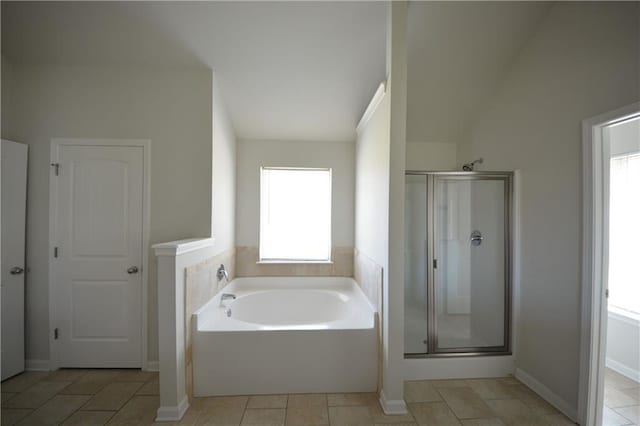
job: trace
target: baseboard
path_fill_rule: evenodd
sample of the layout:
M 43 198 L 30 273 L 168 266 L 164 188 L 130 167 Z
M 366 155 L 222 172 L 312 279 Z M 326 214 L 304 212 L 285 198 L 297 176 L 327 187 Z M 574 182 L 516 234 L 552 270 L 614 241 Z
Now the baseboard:
M 640 371 L 636 370 L 625 365 L 612 359 L 606 357 L 606 367 L 636 382 L 640 382 Z
M 25 371 L 50 371 L 50 364 L 49 360 L 42 360 L 28 359 L 26 360 L 25 361 Z
M 382 409 L 386 415 L 403 415 L 408 413 L 406 404 L 403 399 L 397 400 L 388 400 L 385 395 L 383 390 L 381 390 L 380 395 L 379 401 Z
M 146 371 L 150 371 L 155 372 L 159 371 L 159 361 L 147 361 L 146 366 L 143 367 L 143 370 Z
M 536 379 L 521 369 L 516 368 L 515 373 L 515 377 L 529 387 L 541 397 L 553 406 L 572 420 L 572 421 L 577 422 L 577 409 L 570 404 Z
M 188 397 L 185 395 L 181 402 L 176 406 L 160 406 L 157 411 L 156 422 L 171 422 L 180 421 L 189 407 Z

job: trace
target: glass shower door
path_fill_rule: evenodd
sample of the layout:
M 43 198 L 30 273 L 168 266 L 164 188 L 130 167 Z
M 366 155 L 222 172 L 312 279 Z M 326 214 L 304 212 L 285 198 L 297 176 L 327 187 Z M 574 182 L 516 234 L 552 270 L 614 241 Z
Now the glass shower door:
M 507 349 L 509 299 L 507 282 L 508 272 L 508 181 L 506 177 L 437 175 L 433 177 L 434 241 L 434 308 L 431 313 L 435 331 L 433 352 L 460 352 L 503 351 Z

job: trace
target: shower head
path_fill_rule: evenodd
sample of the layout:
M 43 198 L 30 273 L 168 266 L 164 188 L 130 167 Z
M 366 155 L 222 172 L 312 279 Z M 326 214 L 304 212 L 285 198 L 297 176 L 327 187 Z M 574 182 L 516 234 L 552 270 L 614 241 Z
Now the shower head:
M 482 164 L 484 159 L 480 158 L 469 163 L 465 163 L 462 167 L 462 170 L 467 172 L 474 171 L 475 164 Z

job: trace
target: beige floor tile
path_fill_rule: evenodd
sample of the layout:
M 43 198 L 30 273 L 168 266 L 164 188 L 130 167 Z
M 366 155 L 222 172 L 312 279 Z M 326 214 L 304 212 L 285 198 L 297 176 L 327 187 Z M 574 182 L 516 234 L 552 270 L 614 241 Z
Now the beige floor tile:
M 0 402 L 3 404 L 10 399 L 17 395 L 19 393 L 14 393 L 2 392 L 0 395 Z
M 511 386 L 511 390 L 515 397 L 520 400 L 528 407 L 536 413 L 540 415 L 553 414 L 560 414 L 557 409 L 550 404 L 533 391 L 524 385 L 523 384 Z
M 418 425 L 441 426 L 452 426 L 461 424 L 447 404 L 443 402 L 423 402 L 421 403 L 413 403 L 409 404 L 409 408 Z
M 439 394 L 429 381 L 408 381 L 404 383 L 404 398 L 407 403 L 424 402 L 430 402 L 443 401 Z
M 621 415 L 635 424 L 640 424 L 640 405 L 636 405 L 634 406 L 625 407 L 619 408 L 615 408 L 614 411 Z
M 116 413 L 112 411 L 76 411 L 73 415 L 68 418 L 62 425 L 67 426 L 98 426 L 105 425 L 113 416 Z
M 336 406 L 367 406 L 373 403 L 377 403 L 377 395 L 374 393 L 343 393 L 341 394 L 328 394 L 327 397 L 328 407 Z
M 88 411 L 96 410 L 99 411 L 116 411 L 123 407 L 128 400 L 143 386 L 143 383 L 137 382 L 117 382 L 109 384 L 91 398 L 82 408 L 83 410 Z
M 374 423 L 379 424 L 394 424 L 411 423 L 416 422 L 410 412 L 404 415 L 386 415 L 382 409 L 378 401 L 376 401 L 369 405 L 369 410 Z
M 617 389 L 624 389 L 635 388 L 640 387 L 640 383 L 634 381 L 612 370 L 607 368 L 605 371 L 605 381 L 606 385 L 612 388 Z
M 112 417 L 108 423 L 110 425 L 150 425 L 155 419 L 156 413 L 159 406 L 159 397 L 155 396 L 134 396 Z
M 136 393 L 136 395 L 159 395 L 159 380 L 155 379 L 145 383 Z
M 418 424 L 413 422 L 407 422 L 403 423 L 395 423 L 394 426 L 418 426 Z M 385 426 L 389 423 L 375 423 L 374 426 Z
M 90 397 L 85 395 L 57 395 L 51 399 L 24 418 L 17 424 L 21 425 L 57 425 L 81 407 Z
M 249 397 L 247 408 L 287 408 L 288 395 L 257 395 Z
M 14 409 L 2 408 L 0 416 L 0 424 L 3 426 L 13 426 L 19 421 L 26 416 L 33 410 L 29 409 Z
M 435 389 L 455 387 L 467 387 L 469 386 L 466 380 L 454 379 L 445 379 L 443 380 L 430 380 L 429 382 Z
M 289 406 L 286 411 L 286 417 L 285 424 L 288 426 L 299 426 L 322 425 L 328 425 L 329 423 L 328 410 L 326 406 L 308 405 L 306 406 Z M 289 395 L 289 402 L 291 401 L 291 397 L 295 395 Z
M 119 382 L 145 382 L 153 380 L 158 378 L 158 372 L 144 371 L 137 369 L 128 369 L 126 370 L 120 370 L 114 380 L 114 381 Z
M 329 419 L 330 425 L 335 426 L 358 425 L 373 425 L 373 419 L 367 406 L 337 406 L 335 407 L 329 407 Z
M 287 407 L 301 408 L 302 407 L 327 407 L 327 396 L 324 394 L 290 394 L 288 398 L 288 403 Z
M 509 385 L 517 385 L 522 383 L 514 377 L 513 376 L 509 376 L 507 377 L 496 379 L 501 382 L 501 383 Z
M 37 408 L 39 407 L 67 386 L 70 382 L 39 381 L 33 385 L 9 400 L 3 405 L 8 408 Z
M 460 419 L 488 418 L 495 417 L 488 405 L 469 387 L 465 388 L 445 388 L 438 390 L 444 400 L 449 406 L 456 416 Z
M 634 405 L 640 405 L 640 387 L 636 388 L 632 388 L 626 389 L 621 390 L 621 392 L 630 397 L 637 403 Z
M 66 394 L 71 394 L 92 395 L 97 393 L 114 380 L 118 373 L 116 370 L 91 370 L 77 380 L 72 383 L 59 393 Z
M 475 379 L 471 380 L 467 380 L 467 382 L 472 389 L 483 399 L 512 399 L 516 397 L 510 388 L 513 387 L 497 379 Z
M 242 418 L 241 425 L 259 425 L 280 426 L 284 426 L 285 423 L 286 409 L 282 408 L 259 408 L 255 409 L 246 409 Z
M 223 407 L 238 408 L 243 411 L 246 407 L 249 397 L 245 396 L 231 396 L 227 397 L 212 397 L 194 398 L 191 402 L 191 409 L 195 411 L 206 411 L 213 408 Z
M 21 392 L 25 390 L 34 384 L 43 379 L 50 373 L 47 372 L 25 372 L 6 380 L 0 384 L 0 392 Z
M 548 414 L 542 416 L 543 420 L 550 426 L 569 426 L 576 424 L 562 414 Z
M 498 418 L 490 418 L 486 419 L 472 419 L 462 420 L 462 425 L 465 426 L 505 426 L 503 422 Z
M 75 381 L 87 374 L 89 370 L 85 369 L 62 369 L 51 372 L 44 380 L 51 381 L 71 381 L 69 382 Z
M 610 408 L 615 408 L 635 405 L 639 405 L 640 403 L 637 399 L 621 390 L 616 389 L 605 386 L 604 393 L 604 405 Z
M 506 425 L 523 426 L 541 426 L 546 425 L 546 422 L 537 414 L 528 407 L 521 401 L 517 399 L 505 399 L 503 400 L 488 400 L 487 403 L 495 413 Z
M 602 426 L 614 426 L 631 425 L 632 423 L 630 420 L 619 414 L 612 409 L 607 407 L 603 407 L 603 419 Z
M 194 424 L 199 425 L 209 425 L 207 426 L 222 425 L 228 426 L 235 425 L 240 425 L 245 410 L 241 407 L 232 405 L 219 405 L 221 406 L 210 407 L 199 415 L 197 420 Z

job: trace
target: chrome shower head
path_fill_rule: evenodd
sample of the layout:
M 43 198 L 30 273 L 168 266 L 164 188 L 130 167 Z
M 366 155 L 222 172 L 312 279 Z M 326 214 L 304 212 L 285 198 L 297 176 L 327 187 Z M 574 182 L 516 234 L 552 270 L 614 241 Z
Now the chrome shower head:
M 478 159 L 473 161 L 469 163 L 465 163 L 462 167 L 462 170 L 467 172 L 474 171 L 474 168 L 476 164 L 481 164 L 483 163 L 483 159 L 481 158 Z

